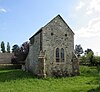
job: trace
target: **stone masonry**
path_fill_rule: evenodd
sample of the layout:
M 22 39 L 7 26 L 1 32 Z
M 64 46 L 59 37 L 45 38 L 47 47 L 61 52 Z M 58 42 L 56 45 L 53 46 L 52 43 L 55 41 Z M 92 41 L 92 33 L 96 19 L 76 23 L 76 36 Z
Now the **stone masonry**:
M 30 38 L 30 46 L 29 53 L 26 59 L 25 64 L 25 68 L 27 71 L 31 71 L 34 75 L 40 76 L 38 75 L 55 76 L 71 76 L 73 72 L 73 67 L 72 62 L 73 58 L 74 46 L 74 34 L 70 27 L 67 24 L 62 18 L 60 15 L 58 15 L 46 25 L 43 27 L 35 34 Z M 44 56 L 41 60 L 40 55 L 42 51 L 44 54 Z M 46 74 L 41 74 L 40 70 L 45 72 L 41 72 Z M 42 69 L 41 67 L 40 65 L 42 65 Z

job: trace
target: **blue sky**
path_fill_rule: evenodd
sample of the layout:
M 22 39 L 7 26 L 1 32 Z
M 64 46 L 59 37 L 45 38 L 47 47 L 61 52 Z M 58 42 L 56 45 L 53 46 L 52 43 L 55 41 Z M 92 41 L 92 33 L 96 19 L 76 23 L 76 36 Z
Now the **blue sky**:
M 15 44 L 21 45 L 22 43 L 26 41 L 39 29 L 47 23 L 57 15 L 60 14 L 63 18 L 65 20 L 75 33 L 75 44 L 81 44 L 84 50 L 88 48 L 92 48 L 95 53 L 98 52 L 99 54 L 100 50 L 100 44 L 98 43 L 100 36 L 99 37 L 100 32 L 99 32 L 98 28 L 100 24 L 100 7 L 100 1 L 98 0 L 0 0 L 0 41 L 10 42 L 11 46 Z M 95 22 L 95 27 L 94 25 Z

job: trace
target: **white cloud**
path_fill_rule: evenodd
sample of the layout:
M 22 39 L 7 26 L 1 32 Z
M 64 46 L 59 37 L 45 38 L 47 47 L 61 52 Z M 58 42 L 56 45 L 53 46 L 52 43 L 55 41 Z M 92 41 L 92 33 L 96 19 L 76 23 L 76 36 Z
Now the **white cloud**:
M 82 27 L 78 30 L 75 32 L 75 43 L 77 44 L 81 44 L 84 50 L 86 50 L 88 48 L 92 49 L 97 56 L 96 52 L 100 52 L 100 42 L 99 44 L 100 40 L 100 29 L 99 31 L 100 27 L 100 17 L 98 18 L 96 18 L 90 21 L 89 22 L 87 26 L 83 27 Z M 97 54 L 100 55 L 100 53 Z
M 80 1 L 79 5 L 76 7 L 76 10 L 79 10 L 80 9 L 85 5 L 84 2 Z
M 90 20 L 86 27 L 81 27 L 77 32 L 76 30 L 77 37 L 86 37 L 84 38 L 89 37 L 87 38 L 92 37 L 100 37 L 100 17 L 96 18 L 95 18 L 91 20 Z
M 100 0 L 82 0 L 84 1 L 80 1 L 78 5 L 77 7 L 76 5 L 76 10 L 84 10 L 87 15 L 93 14 L 95 12 L 100 12 Z
M 86 9 L 87 9 L 87 12 L 85 13 L 90 14 L 92 14 L 94 12 L 100 12 L 100 0 L 91 0 L 91 2 L 88 2 L 88 5 Z
M 100 12 L 100 0 L 84 0 L 79 2 L 79 6 L 78 6 L 75 8 L 83 11 L 79 12 L 80 13 L 84 14 L 88 14 L 88 16 L 86 16 L 84 17 L 84 21 L 86 21 L 86 25 L 85 23 L 81 28 L 80 26 L 80 29 L 76 32 L 77 36 L 84 37 L 89 37 L 87 38 L 92 37 L 100 37 L 100 16 L 99 18 Z M 94 14 L 92 15 L 91 16 L 90 20 L 89 17 L 89 16 L 91 14 Z M 98 15 L 95 14 L 99 13 L 98 14 Z
M 8 11 L 6 9 L 2 8 L 0 8 L 0 13 L 6 13 Z
M 75 7 L 75 13 L 76 15 L 75 19 L 77 19 L 75 26 L 76 25 L 77 25 L 75 29 L 76 30 L 77 30 L 75 33 L 75 44 L 81 44 L 83 48 L 84 49 L 91 48 L 95 53 L 98 52 L 100 53 L 100 42 L 99 44 L 100 40 L 100 0 L 79 0 L 79 5 Z M 83 5 L 81 4 L 80 3 L 80 2 L 84 4 Z
M 88 10 L 87 8 L 86 14 L 89 15 L 93 13 L 93 11 L 92 10 Z

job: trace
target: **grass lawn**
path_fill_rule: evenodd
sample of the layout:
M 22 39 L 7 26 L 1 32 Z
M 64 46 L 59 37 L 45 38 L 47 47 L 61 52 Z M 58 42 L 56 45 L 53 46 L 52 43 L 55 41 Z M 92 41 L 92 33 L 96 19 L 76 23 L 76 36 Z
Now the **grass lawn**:
M 96 69 L 96 67 L 91 67 L 81 66 L 81 75 L 79 76 L 63 78 L 53 78 L 39 79 L 35 77 L 34 77 L 29 73 L 25 72 L 21 70 L 0 70 L 0 92 L 87 92 L 87 91 L 91 92 L 88 90 L 92 89 L 96 89 L 98 86 L 98 73 Z M 97 92 L 98 92 L 100 91 L 95 91 Z M 94 91 L 90 91 L 93 92 L 94 92 Z

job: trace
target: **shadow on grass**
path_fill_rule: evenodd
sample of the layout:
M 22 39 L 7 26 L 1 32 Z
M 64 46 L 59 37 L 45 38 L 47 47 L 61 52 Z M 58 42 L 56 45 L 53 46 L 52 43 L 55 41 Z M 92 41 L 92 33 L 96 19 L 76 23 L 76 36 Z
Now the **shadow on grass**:
M 25 72 L 19 69 L 15 69 L 17 70 L 0 70 L 0 82 L 8 82 L 14 80 L 18 80 L 23 79 L 27 78 L 25 79 L 29 78 L 33 78 L 32 74 L 27 72 Z

